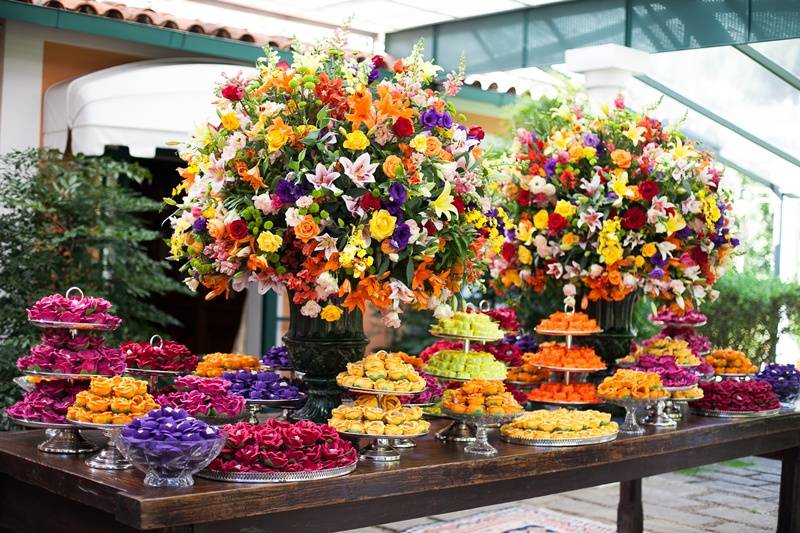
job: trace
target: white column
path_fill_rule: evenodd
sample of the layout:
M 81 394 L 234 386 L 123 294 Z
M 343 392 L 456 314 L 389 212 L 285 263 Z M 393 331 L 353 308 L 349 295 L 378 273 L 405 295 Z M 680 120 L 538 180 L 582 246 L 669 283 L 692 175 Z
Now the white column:
M 39 146 L 40 138 L 41 108 L 41 91 L 43 71 L 43 59 L 44 41 L 38 32 L 25 31 L 25 25 L 12 20 L 5 20 L 1 86 L 0 91 L 0 154 L 13 150 Z
M 649 56 L 647 52 L 615 44 L 605 44 L 596 46 L 566 50 L 565 55 L 565 65 L 567 70 L 584 75 L 586 91 L 592 100 L 597 103 L 606 103 L 612 101 L 619 94 L 625 94 L 633 76 L 646 72 Z

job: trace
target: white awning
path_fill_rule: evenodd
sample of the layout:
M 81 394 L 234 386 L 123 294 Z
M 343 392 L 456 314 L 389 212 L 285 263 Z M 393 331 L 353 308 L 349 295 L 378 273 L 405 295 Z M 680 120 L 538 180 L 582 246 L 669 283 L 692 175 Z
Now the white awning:
M 170 141 L 185 141 L 195 126 L 206 120 L 216 124 L 218 120 L 212 103 L 214 86 L 224 74 L 231 76 L 242 70 L 249 77 L 255 74 L 255 69 L 236 65 L 208 63 L 190 59 L 168 59 L 137 62 L 106 69 L 56 84 L 46 91 L 44 106 L 44 146 L 65 150 L 69 138 L 72 154 L 103 155 L 106 146 L 126 146 L 134 157 L 153 158 L 157 148 L 169 148 Z

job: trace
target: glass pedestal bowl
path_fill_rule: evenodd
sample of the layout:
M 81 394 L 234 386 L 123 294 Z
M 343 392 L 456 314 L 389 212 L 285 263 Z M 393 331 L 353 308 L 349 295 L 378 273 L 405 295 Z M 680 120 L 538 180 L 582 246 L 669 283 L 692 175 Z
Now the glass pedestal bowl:
M 213 439 L 201 439 L 190 441 L 161 441 L 149 439 L 141 440 L 120 435 L 117 441 L 117 447 L 135 467 L 145 473 L 144 484 L 155 487 L 188 487 L 194 484 L 192 475 L 205 468 L 220 452 L 226 439 L 221 435 Z

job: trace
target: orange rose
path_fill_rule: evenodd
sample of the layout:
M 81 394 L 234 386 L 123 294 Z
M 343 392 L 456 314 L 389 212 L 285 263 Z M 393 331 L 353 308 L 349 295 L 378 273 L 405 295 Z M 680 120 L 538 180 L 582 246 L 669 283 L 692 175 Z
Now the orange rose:
M 223 238 L 225 236 L 227 229 L 225 225 L 221 220 L 215 219 L 207 220 L 207 228 L 209 235 L 213 238 L 218 240 Z
M 90 397 L 91 393 L 88 391 L 81 391 L 75 396 L 74 406 L 79 407 L 85 407 L 87 402 Z
M 116 424 L 124 424 L 128 423 L 132 421 L 132 417 L 130 415 L 119 413 L 114 413 L 112 417 L 111 423 Z
M 432 156 L 436 154 L 441 150 L 442 146 L 441 141 L 437 138 L 433 136 L 427 136 L 426 142 L 425 155 Z
M 107 411 L 109 407 L 110 403 L 110 399 L 101 397 L 94 397 L 87 402 L 87 408 L 91 411 L 95 413 Z
M 382 169 L 385 175 L 391 179 L 395 178 L 398 170 L 402 167 L 402 160 L 398 156 L 394 155 L 389 155 L 384 162 L 382 166 Z
M 113 416 L 111 412 L 104 412 L 100 413 L 96 413 L 92 414 L 91 418 L 91 422 L 98 424 L 108 424 L 112 422 Z
M 136 390 L 135 394 L 140 395 L 147 394 L 148 388 L 148 383 L 145 381 L 141 380 L 137 380 L 133 382 L 136 386 Z
M 147 400 L 145 396 L 136 396 L 130 400 L 130 412 L 134 414 L 143 414 L 147 410 L 148 406 Z
M 131 410 L 131 400 L 124 398 L 117 397 L 112 399 L 110 403 L 110 407 L 113 412 L 119 412 L 126 413 Z
M 307 242 L 312 238 L 318 235 L 319 231 L 319 228 L 311 215 L 305 215 L 300 223 L 294 228 L 296 236 L 303 242 Z
M 130 398 L 136 395 L 138 386 L 133 380 L 126 380 L 121 382 L 114 387 L 114 393 L 116 397 Z
M 89 389 L 91 392 L 99 396 L 106 396 L 110 395 L 113 385 L 113 380 L 109 378 L 98 377 L 100 378 L 92 378 Z
M 611 154 L 612 160 L 617 167 L 625 169 L 629 168 L 631 164 L 632 158 L 631 154 L 625 150 L 619 149 L 615 149 Z

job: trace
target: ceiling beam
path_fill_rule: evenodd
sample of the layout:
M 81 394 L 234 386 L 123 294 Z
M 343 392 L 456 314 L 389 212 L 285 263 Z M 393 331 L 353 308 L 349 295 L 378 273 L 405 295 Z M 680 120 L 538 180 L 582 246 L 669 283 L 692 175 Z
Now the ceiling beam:
M 733 47 L 755 62 L 762 67 L 788 84 L 796 90 L 800 91 L 800 79 L 794 74 L 749 45 L 736 45 Z

